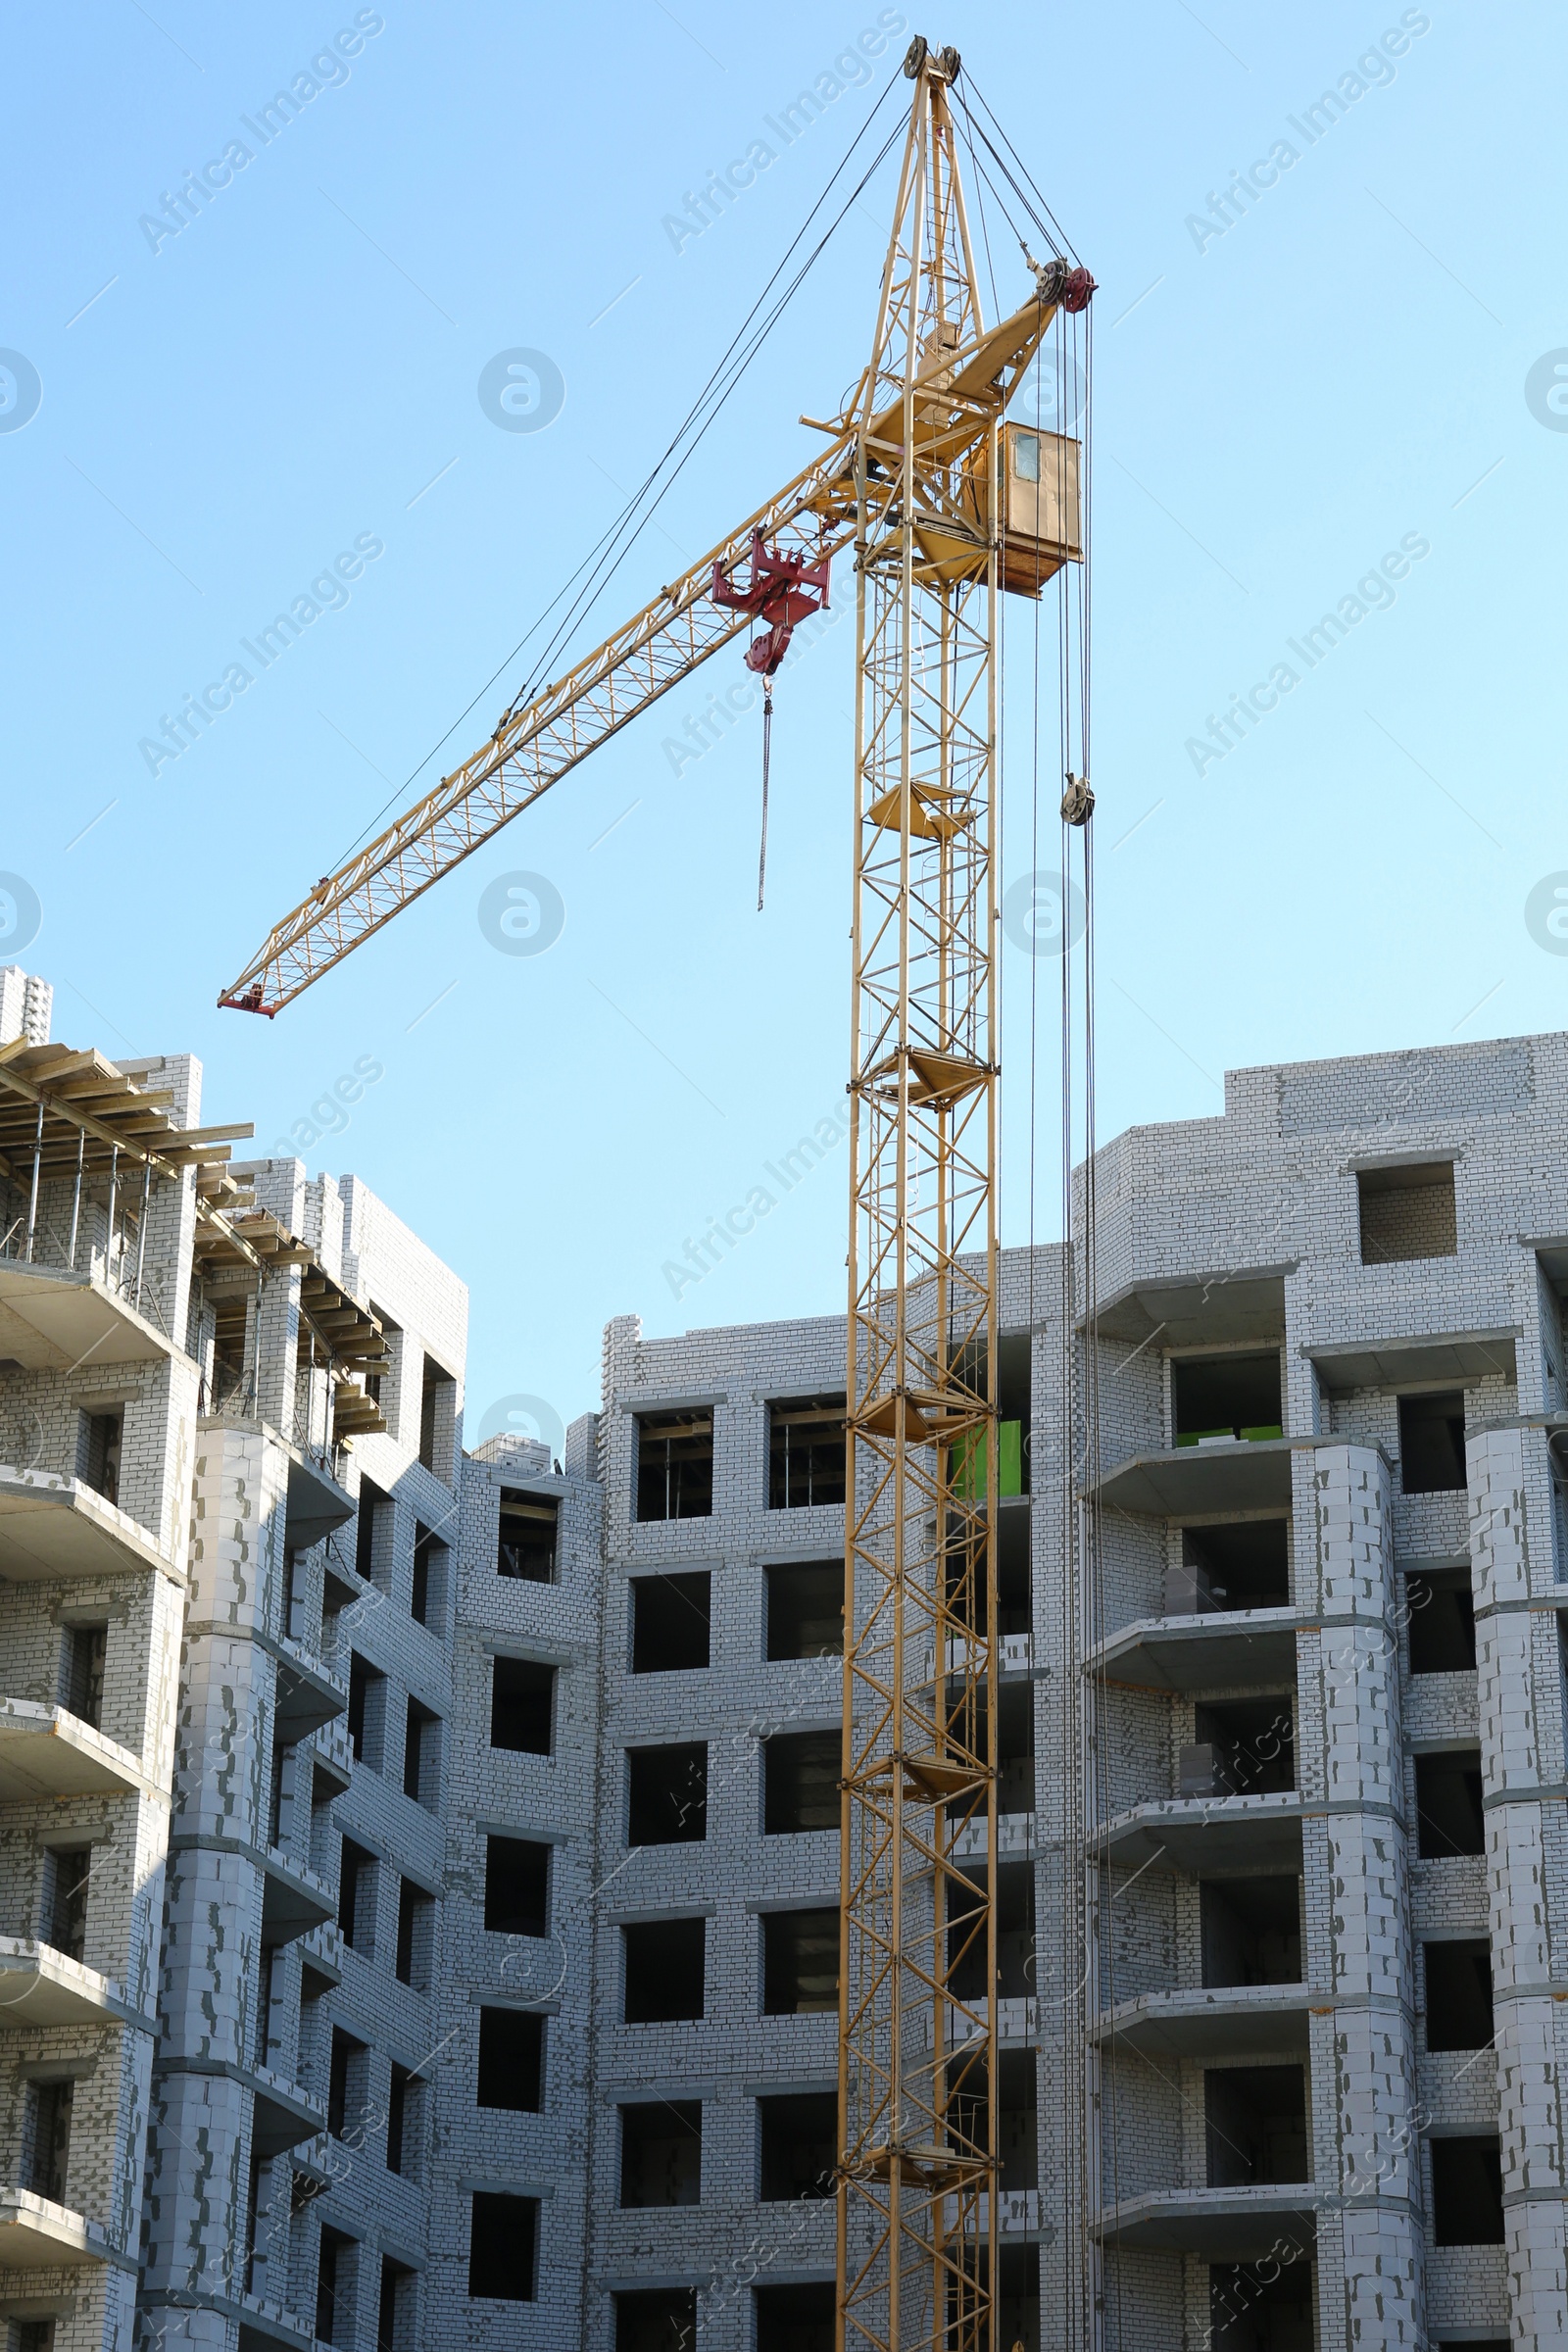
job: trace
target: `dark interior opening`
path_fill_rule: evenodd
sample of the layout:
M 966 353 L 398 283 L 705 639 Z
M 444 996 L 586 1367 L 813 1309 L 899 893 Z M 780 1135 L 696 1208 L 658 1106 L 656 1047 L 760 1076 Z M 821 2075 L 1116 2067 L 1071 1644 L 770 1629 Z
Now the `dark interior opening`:
M 446 1455 L 456 1407 L 457 1385 L 452 1376 L 427 1352 L 422 1361 L 421 1383 L 419 1461 L 425 1469 L 440 1476 L 447 1473 Z
M 997 2131 L 998 2183 L 1004 2192 L 1036 2188 L 1039 2179 L 1037 2072 L 1034 2050 L 1001 2048 L 996 2059 L 1000 2092 Z M 983 2148 L 988 2127 L 989 2084 L 985 2065 L 973 2055 L 956 2055 L 951 2063 L 949 2083 L 958 2130 L 970 2133 Z
M 1303 2067 L 1291 2065 L 1205 2070 L 1204 2094 L 1208 2185 L 1213 2188 L 1304 2182 L 1310 2179 L 1306 2132 L 1305 2076 Z
M 763 2013 L 771 2015 L 806 2015 L 837 2011 L 840 1952 L 840 1914 L 837 1905 L 768 1912 L 761 1915 L 763 1961 Z
M 766 2203 L 833 2195 L 837 2146 L 837 2096 L 835 2092 L 767 2095 L 758 2099 L 760 2154 L 760 2199 Z
M 765 1835 L 790 1835 L 840 1829 L 841 1817 L 842 1732 L 836 1729 L 774 1736 L 762 1742 L 763 1827 Z
M 559 1528 L 559 1497 L 504 1488 L 500 1491 L 497 1566 L 498 1575 L 547 1584 L 557 1580 L 557 1550 Z
M 347 2343 L 350 2318 L 348 2297 L 339 2293 L 350 2270 L 355 2239 L 323 2223 L 318 2238 L 315 2335 L 317 2340 L 332 2344 Z
M 688 1572 L 674 1575 L 638 1576 L 631 1580 L 631 1671 L 636 1674 L 707 1670 L 710 1654 L 711 1580 L 710 1572 Z
M 375 1918 L 375 1858 L 369 1851 L 345 1836 L 341 1840 L 337 1921 L 345 1945 L 367 1957 L 373 1952 Z
M 411 2352 L 417 2275 L 412 2268 L 382 2255 L 377 2308 L 376 2352 Z
M 1390 1164 L 1357 1171 L 1361 1259 L 1365 1265 L 1457 1255 L 1454 1171 L 1452 1162 Z
M 386 2152 L 386 2169 L 391 2173 L 401 2175 L 405 2169 L 406 2140 L 410 2141 L 408 2153 L 413 2154 L 412 2140 L 409 2132 L 410 2088 L 413 2078 L 410 2070 L 394 2062 L 390 2069 L 388 2102 Z
M 548 1932 L 549 1843 L 491 1835 L 486 1838 L 485 1931 L 542 1938 Z
M 1314 2352 L 1312 2267 L 1309 2249 L 1303 2247 L 1287 2264 L 1283 2252 L 1257 2265 L 1213 2265 L 1209 2266 L 1211 2352 Z
M 358 1493 L 355 1534 L 355 1571 L 367 1585 L 375 1581 L 377 1536 L 383 1509 L 390 1498 L 368 1479 L 362 1476 Z
M 769 1508 L 777 1509 L 843 1504 L 845 1497 L 847 1458 L 845 1396 L 841 1395 L 776 1400 L 769 1407 Z
M 1032 1468 L 1031 1377 L 1031 1336 L 1027 1331 L 1003 1335 L 998 1342 L 996 1409 L 997 1431 L 998 1496 L 1003 1499 L 1024 1496 L 1030 1493 Z M 954 1492 L 968 1500 L 985 1501 L 989 1467 L 985 1435 L 982 1429 L 956 1441 L 950 1452 L 950 1474 Z M 986 1350 L 978 1345 L 960 1350 L 954 1368 L 983 1398 L 987 1389 Z
M 1423 1674 L 1473 1671 L 1477 1663 L 1474 1604 L 1469 1569 L 1406 1574 L 1410 1673 Z
M 1278 1696 L 1200 1703 L 1195 1709 L 1196 1747 L 1183 1750 L 1182 1794 L 1254 1795 L 1286 1792 L 1296 1789 L 1293 1703 L 1288 1694 Z
M 706 1839 L 708 1752 L 705 1741 L 628 1749 L 628 1844 L 634 1846 L 695 1841 Z
M 1202 1983 L 1205 1987 L 1298 1984 L 1303 1981 L 1299 1879 L 1294 1876 L 1200 1881 Z
M 841 1557 L 822 1561 L 772 1564 L 766 1568 L 766 1656 L 769 1662 L 843 1654 L 844 1562 Z
M 1467 1484 L 1464 1438 L 1465 1416 L 1462 1391 L 1400 1396 L 1398 1400 L 1401 1487 L 1406 1494 L 1464 1490 Z
M 449 1546 L 432 1531 L 416 1521 L 411 1595 L 411 1614 L 416 1623 L 426 1626 L 439 1626 L 445 1611 Z
M 1003 1637 L 1022 1635 L 1032 1631 L 1030 1549 L 1030 1510 L 1024 1507 L 1008 1507 L 995 1513 L 999 1633 Z M 963 1538 L 964 1521 L 956 1513 L 950 1521 L 949 1540 L 944 1555 L 945 1600 L 960 1624 L 986 1631 L 985 1596 L 980 1577 L 969 1561 Z
M 834 2352 L 835 2289 L 832 2281 L 761 2284 L 753 2287 L 756 2352 Z
M 1426 2046 L 1431 2051 L 1481 2049 L 1492 2042 L 1494 2030 L 1491 1943 L 1486 1937 L 1429 1941 L 1423 1945 L 1426 1998 Z
M 1505 2243 L 1499 2137 L 1494 2133 L 1469 2136 L 1433 2136 L 1429 2142 L 1432 2163 L 1434 2242 L 1439 2246 Z
M 332 2028 L 328 2073 L 327 2126 L 330 2136 L 342 2140 L 347 2131 L 363 2122 L 369 2046 L 340 2027 Z
M 700 2203 L 702 2102 L 650 2100 L 621 2106 L 621 2207 L 626 2208 L 670 2207 Z
M 434 1898 L 408 1878 L 400 1881 L 395 1975 L 398 1981 L 419 1989 L 428 1989 L 433 1949 Z
M 545 2022 L 541 2013 L 485 2005 L 480 2011 L 476 2104 L 482 2108 L 537 2113 L 541 2111 Z
M 412 1695 L 407 1702 L 405 1740 L 404 1789 L 406 1796 L 433 1808 L 438 1798 L 439 1716 Z
M 384 1725 L 384 1674 L 357 1651 L 351 1651 L 346 1726 L 354 1759 L 379 1771 L 380 1767 Z
M 1032 1863 L 999 1863 L 997 1886 L 997 1992 L 1000 1999 L 1027 1998 L 1035 1994 L 1035 1872 Z M 951 1884 L 949 1895 L 949 1975 L 956 1997 L 966 2001 L 980 1999 L 987 1993 L 984 1922 L 985 1871 L 972 1869 Z M 965 1887 L 972 1889 L 972 1899 L 965 1896 Z
M 1263 1439 L 1282 1436 L 1281 1366 L 1278 1349 L 1262 1352 L 1236 1352 L 1207 1357 L 1177 1357 L 1171 1365 L 1176 1445 L 1193 1445 L 1204 1437 Z
M 637 1416 L 638 1457 L 637 1517 L 639 1521 L 671 1520 L 712 1514 L 713 1415 L 711 1410 L 679 1412 Z
M 100 1729 L 107 1645 L 107 1625 L 68 1627 L 65 1637 L 62 1704 L 76 1718 L 91 1727 Z
M 705 2007 L 706 1919 L 700 1918 L 627 1923 L 622 1927 L 623 1952 L 624 2023 L 631 2024 L 702 2020 Z
M 1000 2249 L 999 2270 L 1001 2343 L 1009 2352 L 1022 2343 L 1025 2352 L 1041 2352 L 1040 2254 L 1034 2245 L 1003 2244 Z
M 413 1799 L 432 1806 L 436 1798 L 437 1717 L 416 1697 L 407 1701 L 404 1765 L 404 1792 Z
M 75 1476 L 112 1503 L 117 1503 L 121 1476 L 123 1427 L 123 1406 L 117 1406 L 100 1412 L 79 1414 Z
M 1174 1615 L 1216 1611 L 1237 1612 L 1289 1605 L 1289 1524 L 1284 1518 L 1185 1528 L 1182 1537 L 1183 1563 L 1167 1572 L 1167 1613 Z
M 470 2297 L 512 2301 L 535 2300 L 539 2199 L 503 2192 L 475 2192 L 472 2197 L 467 2291 Z
M 1419 1853 L 1422 1858 L 1439 1859 L 1462 1855 L 1480 1855 L 1486 1850 L 1480 1751 L 1479 1747 L 1416 1757 L 1415 1776 Z
M 1035 1810 L 1034 1731 L 1034 1685 L 1028 1681 L 1011 1681 L 1000 1685 L 998 1704 L 998 1811 L 1006 1814 L 1028 1814 Z
M 492 1660 L 493 1672 L 490 1741 L 492 1748 L 549 1756 L 553 1751 L 554 1690 L 556 1670 L 548 1664 L 498 1655 Z
M 615 2295 L 615 2352 L 695 2352 L 697 2333 L 695 2286 L 625 2291 Z
M 66 2194 L 74 2088 L 73 2078 L 57 2077 L 31 2081 L 24 2085 L 23 2166 L 24 2183 L 34 2195 L 62 2204 Z

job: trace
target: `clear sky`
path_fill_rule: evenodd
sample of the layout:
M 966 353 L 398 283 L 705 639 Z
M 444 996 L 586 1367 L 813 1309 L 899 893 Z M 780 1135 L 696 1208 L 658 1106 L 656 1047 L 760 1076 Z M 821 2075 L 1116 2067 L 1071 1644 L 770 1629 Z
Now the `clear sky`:
M 498 1399 L 533 1395 L 565 1419 L 596 1401 L 601 1322 L 632 1309 L 657 1333 L 841 1306 L 847 1173 L 841 1146 L 706 1280 L 675 1298 L 663 1264 L 844 1097 L 852 628 L 826 629 L 779 686 L 767 911 L 754 911 L 760 754 L 755 713 L 680 774 L 665 743 L 741 670 L 722 655 L 272 1024 L 214 1008 L 268 929 L 362 834 L 487 736 L 522 670 L 512 650 L 657 456 L 892 76 L 911 29 L 956 45 L 1101 285 L 1096 301 L 1095 776 L 1100 808 L 1100 1128 L 1218 1111 L 1226 1066 L 1562 1027 L 1568 985 L 1553 876 L 1568 884 L 1559 733 L 1568 384 L 1560 156 L 1568 20 L 1539 0 L 1484 8 L 1143 0 L 1113 10 L 949 2 L 942 18 L 827 0 L 780 11 L 639 0 L 590 10 L 103 0 L 12 15 L 0 153 L 11 253 L 0 318 L 0 510 L 12 577 L 4 632 L 5 870 L 37 896 L 37 936 L 0 950 L 55 982 L 57 1036 L 120 1051 L 196 1050 L 211 1119 L 254 1116 L 259 1145 L 364 1177 L 472 1287 L 469 1439 Z M 820 446 L 796 417 L 834 405 L 865 358 L 888 198 L 878 181 L 853 211 L 601 608 L 608 627 L 718 537 Z M 1004 1239 L 1029 1233 L 1027 955 L 1007 948 Z M 518 872 L 542 877 L 562 928 L 543 954 L 500 953 L 481 918 Z M 762 139 L 778 156 L 700 235 L 668 225 L 707 178 Z M 235 665 L 254 674 L 173 759 L 140 748 Z M 1029 872 L 1027 724 L 1011 732 L 1007 879 Z M 1298 678 L 1226 747 L 1210 724 L 1283 664 Z M 787 149 L 763 126 L 823 74 L 845 86 Z M 243 649 L 300 598 L 320 610 L 266 667 Z M 880 23 L 901 27 L 863 80 L 834 65 Z M 1353 623 L 1310 663 L 1290 649 L 1332 612 Z M 1009 307 L 1029 286 L 1004 231 L 992 251 Z M 1038 1043 L 1049 1107 L 1055 1044 L 1049 986 Z M 1033 1230 L 1054 1231 L 1055 1189 L 1041 1177 Z

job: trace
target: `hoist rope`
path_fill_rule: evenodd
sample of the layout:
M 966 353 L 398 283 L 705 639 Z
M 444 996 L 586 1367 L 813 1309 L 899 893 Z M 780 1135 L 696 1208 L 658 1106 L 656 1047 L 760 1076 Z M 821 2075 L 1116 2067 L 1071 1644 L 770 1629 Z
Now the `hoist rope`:
M 896 119 L 858 179 L 769 310 L 763 309 L 811 224 L 898 85 L 897 76 L 889 81 L 688 411 L 642 482 L 570 575 L 444 733 L 364 825 L 337 861 L 342 864 L 401 798 L 561 607 L 566 604 L 522 686 L 508 705 L 508 717 L 538 693 L 560 651 L 604 593 L 652 520 L 814 265 L 904 131 L 903 118 Z
M 763 908 L 767 837 L 771 720 L 773 711 L 771 678 L 764 683 L 762 737 L 761 813 L 758 907 L 759 914 Z

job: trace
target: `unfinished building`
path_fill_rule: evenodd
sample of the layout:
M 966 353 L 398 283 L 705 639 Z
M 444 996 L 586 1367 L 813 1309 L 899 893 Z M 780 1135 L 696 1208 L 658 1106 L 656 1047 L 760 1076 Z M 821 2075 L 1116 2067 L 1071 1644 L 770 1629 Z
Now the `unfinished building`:
M 5 2152 L 0 2164 L 0 2307 L 18 2352 L 129 2352 L 133 2343 L 407 2352 L 425 2341 L 611 2352 L 822 2352 L 833 2342 L 845 1349 L 838 1316 L 646 1339 L 633 1317 L 607 1326 L 601 1410 L 572 1424 L 563 1460 L 513 1438 L 462 1451 L 466 1291 L 361 1182 L 227 1156 L 243 1135 L 201 1126 L 200 1070 L 186 1057 L 120 1061 L 49 1045 L 47 991 L 0 974 L 0 1607 Z M 1561 1130 L 1568 1038 L 1544 1038 L 1233 1074 L 1222 1117 L 1126 1133 L 1100 1154 L 1094 1312 L 1079 1249 L 1004 1252 L 1000 1288 L 998 1978 L 953 1990 L 994 1999 L 1002 2344 L 1269 2352 L 1560 2344 L 1568 2333 L 1558 2035 L 1564 2001 L 1563 1331 L 1568 1207 Z

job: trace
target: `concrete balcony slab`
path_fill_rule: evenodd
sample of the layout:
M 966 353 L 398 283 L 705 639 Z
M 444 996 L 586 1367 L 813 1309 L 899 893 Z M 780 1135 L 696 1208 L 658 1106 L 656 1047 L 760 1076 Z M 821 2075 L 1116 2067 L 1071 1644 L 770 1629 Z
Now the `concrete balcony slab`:
M 289 1544 L 296 1549 L 308 1549 L 352 1517 L 356 1506 L 352 1498 L 321 1459 L 285 1441 L 289 1461 L 287 1499 L 287 1531 Z
M 1298 2246 L 1304 2256 L 1315 2245 L 1316 2212 L 1310 2183 L 1213 2190 L 1175 2190 L 1124 2201 L 1110 2209 L 1092 2227 L 1101 2244 L 1136 2250 L 1183 2253 L 1217 2262 L 1244 2262 L 1265 2257 L 1279 2244 Z
M 346 1713 L 348 1698 L 347 1685 L 291 1642 L 279 1641 L 273 1649 L 276 1666 L 276 1729 L 280 1743 L 291 1746 Z
M 326 2131 L 325 2107 L 301 2086 L 266 2070 L 256 2069 L 250 2078 L 254 2090 L 253 2148 L 263 2158 L 273 2156 Z
M 7 1936 L 0 1939 L 0 2027 L 129 2023 L 155 2032 L 157 2020 L 130 2007 L 114 1981 L 42 1943 Z
M 224 2333 L 224 2323 L 237 2326 L 237 2352 L 274 2352 L 274 2346 L 288 2347 L 290 2352 L 314 2352 L 316 2341 L 312 2326 L 291 2309 L 268 2299 L 248 2294 L 232 2296 L 186 2285 L 173 2292 L 148 2287 L 137 2300 L 147 2312 L 204 2313 L 216 2316 L 220 2341 Z M 182 2315 L 179 2324 L 183 2329 L 188 2324 Z
M 336 1899 L 324 1883 L 274 1848 L 260 1855 L 264 1874 L 262 1938 L 264 1946 L 274 1946 L 307 1935 L 336 1916 Z
M 1288 1261 L 1277 1265 L 1225 1272 L 1136 1279 L 1097 1305 L 1096 1322 L 1101 1337 L 1141 1345 L 1158 1333 L 1163 1347 L 1178 1348 L 1278 1341 L 1285 1331 L 1285 1280 L 1299 1261 Z
M 1094 2037 L 1104 2047 L 1157 2058 L 1202 2060 L 1250 2055 L 1296 2054 L 1307 2049 L 1310 2007 L 1307 1989 L 1300 1984 L 1190 1989 L 1146 1993 L 1102 2015 L 1093 2028 Z
M 317 1736 L 311 1749 L 316 1771 L 323 1787 L 330 1781 L 339 1794 L 351 1785 L 353 1766 L 353 1752 L 344 1717 L 338 1717 L 323 1727 Z
M 96 1369 L 119 1363 L 153 1360 L 175 1353 L 170 1338 L 106 1283 L 87 1274 L 6 1258 L 0 1260 L 0 1356 L 8 1356 L 27 1370 L 69 1371 L 88 1361 Z
M 326 2132 L 326 2108 L 302 2086 L 267 2068 L 242 2066 L 227 2061 L 166 2056 L 155 2065 L 155 2077 L 184 2076 L 222 2078 L 251 2094 L 253 2102 L 252 2144 L 254 2153 L 265 2160 Z
M 1126 1687 L 1184 1691 L 1279 1683 L 1282 1688 L 1295 1688 L 1298 1634 L 1307 1621 L 1288 1607 L 1239 1612 L 1212 1612 L 1140 1620 L 1121 1629 L 1089 1653 L 1085 1670 L 1096 1678 Z
M 1303 1800 L 1298 1792 L 1265 1795 L 1158 1801 L 1136 1807 L 1102 1825 L 1095 1840 L 1098 1850 L 1119 1867 L 1133 1869 L 1144 1867 L 1215 1875 L 1299 1871 Z
M 1334 1394 L 1360 1389 L 1405 1389 L 1423 1386 L 1461 1387 L 1498 1374 L 1511 1383 L 1516 1379 L 1516 1345 L 1522 1327 L 1515 1326 L 1322 1346 L 1303 1345 L 1299 1352 L 1314 1364 L 1322 1387 Z
M 113 2252 L 102 2230 L 79 2214 L 22 2188 L 0 2183 L 0 2270 L 75 2269 L 113 2259 Z
M 1288 1510 L 1292 1494 L 1292 1455 L 1299 1447 L 1316 1448 L 1320 1438 L 1250 1440 L 1229 1440 L 1136 1455 L 1111 1468 L 1095 1490 L 1102 1504 L 1137 1514 L 1178 1521 L 1205 1522 L 1227 1514 Z
M 316 1926 L 299 1939 L 302 1965 L 333 1985 L 342 1982 L 344 1945 L 335 1918 Z
M 0 1701 L 0 1803 L 33 1802 L 86 1794 L 122 1795 L 145 1791 L 148 1786 L 136 1757 L 63 1708 L 8 1699 Z
M 143 1527 L 79 1480 L 0 1465 L 0 1576 L 11 1580 L 64 1579 L 122 1574 L 128 1569 L 160 1572 L 178 1579 L 181 1572 L 165 1556 Z
M 253 1401 L 243 1397 L 228 1404 L 220 1399 L 215 1409 L 204 1412 L 200 1423 L 204 1431 L 233 1430 L 244 1435 L 264 1437 L 287 1455 L 286 1537 L 291 1549 L 308 1550 L 353 1516 L 355 1503 L 322 1457 L 307 1449 L 255 1413 Z
M 234 2299 L 231 2311 L 224 2316 L 238 2316 L 237 2352 L 271 2352 L 274 2346 L 291 2347 L 293 2352 L 311 2352 L 316 2342 L 313 2326 L 297 2314 L 280 2305 L 247 2296 Z

